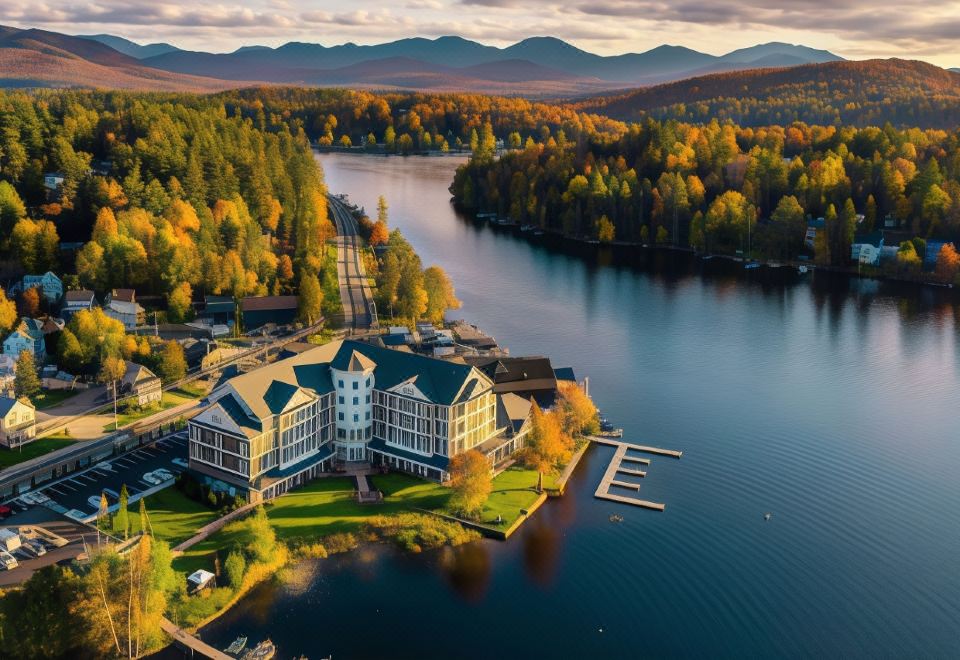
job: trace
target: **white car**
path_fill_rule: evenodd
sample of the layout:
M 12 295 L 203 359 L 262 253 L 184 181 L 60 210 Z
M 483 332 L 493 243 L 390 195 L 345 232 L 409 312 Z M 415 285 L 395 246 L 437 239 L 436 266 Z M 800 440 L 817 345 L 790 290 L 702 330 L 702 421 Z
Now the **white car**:
M 173 473 L 165 468 L 159 468 L 152 473 L 162 481 L 165 481 L 173 478 Z
M 177 466 L 186 469 L 190 466 L 187 460 L 179 457 L 172 459 L 172 463 Z
M 156 485 L 160 484 L 163 480 L 154 473 L 156 472 L 148 472 L 143 475 L 142 480 L 152 485 Z
M 0 550 L 0 563 L 5 569 L 10 570 L 17 568 L 18 562 L 15 557 L 8 552 L 4 550 Z
M 102 461 L 94 466 L 94 469 L 98 469 L 108 471 L 112 471 L 113 469 L 110 463 L 106 461 Z

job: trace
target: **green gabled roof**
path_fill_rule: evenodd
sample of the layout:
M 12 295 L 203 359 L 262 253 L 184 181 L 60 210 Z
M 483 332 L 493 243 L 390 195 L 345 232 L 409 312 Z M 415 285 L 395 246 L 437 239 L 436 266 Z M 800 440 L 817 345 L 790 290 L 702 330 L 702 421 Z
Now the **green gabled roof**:
M 315 363 L 293 366 L 293 371 L 298 384 L 302 387 L 310 389 L 320 395 L 332 392 L 334 388 L 330 373 L 329 363 Z
M 294 395 L 298 391 L 298 387 L 280 381 L 274 380 L 270 385 L 264 397 L 265 402 L 273 414 L 280 414 Z
M 331 362 L 332 367 L 341 371 L 349 371 L 355 352 L 373 361 L 376 365 L 374 373 L 377 389 L 386 390 L 412 379 L 413 384 L 434 403 L 445 405 L 456 403 L 457 395 L 471 378 L 475 378 L 476 374 L 471 366 L 407 352 L 402 352 L 358 342 L 347 340 L 342 345 Z
M 262 431 L 262 425 L 260 421 L 248 415 L 233 395 L 228 395 L 222 397 L 216 401 L 237 425 L 241 427 L 245 427 L 259 432 Z

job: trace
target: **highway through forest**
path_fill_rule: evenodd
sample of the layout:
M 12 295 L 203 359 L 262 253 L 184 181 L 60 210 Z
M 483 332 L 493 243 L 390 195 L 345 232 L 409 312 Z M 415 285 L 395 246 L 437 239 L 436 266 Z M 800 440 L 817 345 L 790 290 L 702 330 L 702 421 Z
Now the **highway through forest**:
M 361 251 L 361 241 L 356 220 L 344 202 L 335 196 L 330 195 L 328 205 L 338 234 L 336 238 L 337 252 L 337 272 L 344 313 L 344 327 L 355 330 L 365 330 L 376 325 L 376 315 L 372 295 L 362 262 Z

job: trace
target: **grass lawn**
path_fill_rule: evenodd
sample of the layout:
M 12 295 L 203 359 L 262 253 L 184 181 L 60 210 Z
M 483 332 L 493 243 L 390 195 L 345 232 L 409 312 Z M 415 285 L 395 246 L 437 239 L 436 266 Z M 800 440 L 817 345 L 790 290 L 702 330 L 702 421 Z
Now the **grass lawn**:
M 189 399 L 200 399 L 208 393 L 208 387 L 193 382 L 184 384 L 177 388 L 170 391 L 170 393 L 179 396 L 185 397 Z
M 47 390 L 36 396 L 31 400 L 38 410 L 47 409 L 58 405 L 64 401 L 78 394 L 82 390 L 68 389 L 63 389 L 59 390 Z
M 127 411 L 120 411 L 117 417 L 119 428 L 127 425 L 163 411 L 188 402 L 196 400 L 197 397 L 185 394 L 175 390 L 163 393 L 160 404 L 140 409 L 132 407 Z M 112 415 L 113 408 L 111 404 L 97 412 L 101 414 Z M 112 421 L 104 426 L 104 432 L 112 432 L 115 426 Z
M 13 449 L 0 449 L 0 469 L 6 468 L 62 448 L 76 442 L 76 440 L 60 437 L 49 437 L 37 440 L 25 445 L 21 448 Z
M 190 499 L 175 487 L 171 486 L 147 497 L 145 503 L 150 523 L 156 537 L 167 541 L 172 547 L 193 536 L 198 530 L 218 517 L 218 512 Z M 130 506 L 131 516 L 139 527 L 139 503 L 135 503 Z
M 520 515 L 521 509 L 528 510 L 540 495 L 536 491 L 538 476 L 536 471 L 514 466 L 504 471 L 494 479 L 492 492 L 487 501 L 480 517 L 480 522 L 488 526 L 498 527 L 495 522 L 498 515 L 502 516 L 503 520 L 502 528 L 509 527 Z M 544 474 L 544 489 L 554 488 L 556 479 L 552 475 Z

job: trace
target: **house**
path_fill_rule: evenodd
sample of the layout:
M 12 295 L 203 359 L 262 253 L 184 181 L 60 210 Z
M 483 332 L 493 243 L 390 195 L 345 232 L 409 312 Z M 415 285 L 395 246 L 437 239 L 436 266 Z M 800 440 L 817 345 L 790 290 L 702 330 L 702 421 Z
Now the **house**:
M 205 339 L 212 339 L 213 335 L 213 330 L 211 326 L 205 326 L 197 324 L 169 323 L 161 323 L 154 325 L 146 325 L 135 329 L 134 334 L 145 336 L 155 336 L 164 340 Z
M 235 318 L 236 306 L 233 298 L 228 296 L 217 296 L 209 295 L 204 297 L 204 309 L 200 317 L 206 320 L 212 325 L 223 325 L 232 322 Z
M 133 329 L 145 323 L 145 310 L 136 302 L 134 289 L 113 289 L 107 296 L 104 307 L 104 313 L 111 318 L 121 321 L 128 330 Z
M 806 247 L 814 250 L 817 233 L 824 230 L 825 226 L 825 218 L 821 217 L 814 219 L 808 216 L 807 223 L 807 228 L 804 240 Z
M 292 323 L 297 318 L 298 308 L 298 300 L 296 296 L 262 296 L 243 298 L 241 302 L 241 310 L 244 330 L 248 332 L 271 323 L 280 325 Z
M 65 175 L 61 172 L 44 173 L 44 187 L 51 192 L 59 192 L 65 181 Z
M 549 358 L 540 356 L 522 357 L 488 357 L 464 356 L 464 361 L 475 366 L 487 375 L 494 383 L 493 391 L 498 394 L 511 393 L 519 396 L 526 400 L 533 398 L 541 408 L 549 408 L 554 405 L 557 394 L 557 379 Z
M 94 292 L 89 290 L 81 289 L 83 290 L 69 290 L 64 293 L 63 302 L 61 309 L 61 317 L 68 321 L 77 312 L 83 310 L 91 310 L 95 302 Z
M 47 317 L 43 322 L 41 328 L 41 333 L 45 336 L 61 331 L 65 328 L 65 323 L 63 319 L 54 317 Z
M 18 447 L 35 439 L 36 435 L 35 422 L 35 407 L 29 400 L 0 396 L 0 445 L 10 448 Z
M 939 254 L 944 245 L 948 244 L 948 243 L 952 245 L 952 242 L 937 240 L 931 240 L 929 238 L 926 242 L 926 248 L 923 257 L 923 267 L 929 269 L 935 268 Z
M 5 354 L 0 354 L 0 392 L 12 392 L 16 369 L 16 357 Z
M 40 289 L 40 293 L 47 302 L 52 305 L 57 303 L 63 295 L 63 285 L 61 280 L 53 273 L 49 271 L 41 275 L 31 274 L 26 275 L 17 283 L 10 287 L 10 291 L 11 295 L 19 294 L 28 289 L 36 287 Z
M 201 568 L 187 577 L 188 587 L 190 592 L 194 593 L 202 590 L 212 584 L 214 587 L 216 583 L 214 574 Z
M 162 388 L 160 378 L 144 366 L 131 362 L 126 362 L 126 371 L 119 384 L 118 397 L 129 397 L 131 401 L 135 401 L 137 406 L 141 407 L 160 402 L 162 398 Z
M 882 231 L 877 230 L 868 234 L 857 234 L 851 246 L 851 259 L 856 262 L 869 265 L 878 265 L 880 261 L 880 257 L 883 246 L 884 240 Z
M 40 364 L 45 360 L 46 356 L 44 337 L 42 330 L 42 322 L 36 319 L 21 319 L 20 324 L 14 328 L 3 342 L 3 353 L 17 359 L 22 351 L 28 351 L 33 355 L 36 363 Z
M 475 448 L 493 461 L 519 449 L 525 440 L 522 405 L 510 397 L 500 414 L 493 381 L 476 366 L 340 339 L 227 380 L 208 395 L 209 406 L 188 421 L 190 467 L 200 479 L 215 489 L 241 489 L 252 502 L 272 498 L 303 484 L 340 463 L 367 463 L 406 472 L 440 482 L 448 480 L 450 458 Z

